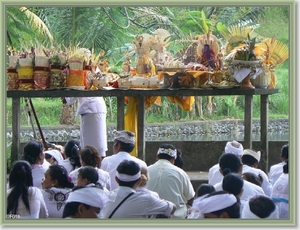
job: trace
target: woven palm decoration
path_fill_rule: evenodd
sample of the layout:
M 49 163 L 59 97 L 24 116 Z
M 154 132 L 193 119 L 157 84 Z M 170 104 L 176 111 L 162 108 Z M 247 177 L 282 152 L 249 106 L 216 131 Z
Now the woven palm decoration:
M 226 55 L 232 52 L 235 48 L 239 48 L 244 45 L 245 41 L 248 37 L 248 34 L 250 37 L 254 30 L 248 26 L 233 25 L 228 27 L 228 28 L 223 25 L 224 24 L 218 23 L 217 26 L 217 28 L 222 36 L 226 39 L 225 50 L 225 55 Z
M 289 48 L 282 42 L 273 38 L 268 38 L 257 44 L 257 46 L 258 46 L 265 50 L 265 63 L 273 65 L 275 67 L 283 63 L 289 56 Z
M 271 73 L 271 79 L 270 83 L 269 88 L 274 88 L 276 84 L 276 78 L 274 70 L 277 66 L 281 64 L 286 60 L 288 59 L 289 55 L 289 48 L 282 42 L 273 38 L 267 38 L 260 43 L 256 44 L 258 46 L 264 50 L 265 50 L 264 59 L 264 64 L 269 65 L 272 71 L 270 71 Z

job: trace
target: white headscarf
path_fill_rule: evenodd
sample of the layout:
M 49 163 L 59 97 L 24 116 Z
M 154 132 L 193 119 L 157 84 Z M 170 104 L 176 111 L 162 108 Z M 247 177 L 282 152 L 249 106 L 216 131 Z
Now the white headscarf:
M 218 194 L 208 197 L 209 194 L 206 194 L 194 200 L 193 205 L 192 207 L 200 212 L 200 213 L 205 214 L 224 209 L 231 206 L 237 202 L 237 198 L 232 194 L 227 193 L 223 194 Z
M 58 150 L 52 149 L 51 150 L 47 150 L 43 152 L 46 154 L 47 154 L 51 155 L 54 159 L 55 158 L 56 161 L 59 162 L 63 160 L 63 156 L 62 155 Z
M 241 218 L 248 219 L 260 219 L 260 217 L 259 217 L 253 213 L 250 209 L 249 202 L 251 199 L 248 200 L 248 201 L 244 203 L 243 209 L 241 214 Z M 277 205 L 275 205 L 275 210 L 267 217 L 263 219 L 278 219 L 279 217 L 279 211 Z
M 243 151 L 243 155 L 249 155 L 253 157 L 259 162 L 261 157 L 261 152 L 259 151 L 255 151 L 250 149 L 246 149 Z
M 125 182 L 129 182 L 134 181 L 140 178 L 141 177 L 141 173 L 140 170 L 137 174 L 133 175 L 123 174 L 119 174 L 121 173 L 116 172 L 116 177 L 120 180 Z
M 70 193 L 66 203 L 75 202 L 84 203 L 82 204 L 90 205 L 90 206 L 102 209 L 106 204 L 108 200 L 108 196 L 107 195 L 102 189 L 95 187 L 84 187 L 71 192 Z
M 244 149 L 242 144 L 234 140 L 231 142 L 227 142 L 226 146 L 225 147 L 225 153 L 231 153 L 235 154 L 239 156 L 242 156 L 243 152 Z

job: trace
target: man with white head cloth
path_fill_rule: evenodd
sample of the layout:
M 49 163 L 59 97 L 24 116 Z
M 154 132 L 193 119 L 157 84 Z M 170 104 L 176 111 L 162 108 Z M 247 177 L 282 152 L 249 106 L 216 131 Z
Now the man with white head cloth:
M 114 136 L 113 155 L 105 157 L 102 161 L 101 164 L 101 169 L 107 171 L 110 175 L 111 183 L 111 187 L 110 191 L 115 189 L 119 186 L 116 180 L 115 179 L 117 166 L 124 160 L 130 160 L 134 161 L 139 164 L 141 168 L 143 167 L 147 167 L 147 164 L 145 162 L 138 158 L 130 155 L 130 152 L 134 149 L 135 145 L 135 134 L 131 132 L 126 130 L 121 130 L 123 131 L 116 131 L 114 132 Z
M 103 211 L 103 218 L 148 218 L 148 216 L 156 215 L 161 214 L 161 215 L 170 216 L 176 210 L 176 206 L 171 202 L 155 197 L 149 193 L 142 193 L 135 190 L 141 181 L 141 172 L 139 164 L 133 161 L 128 160 L 124 160 L 118 165 L 115 179 L 119 183 L 119 187 L 115 190 L 110 193 L 110 200 L 107 204 Z
M 195 192 L 190 180 L 189 176 L 180 168 L 174 165 L 177 153 L 176 149 L 173 145 L 169 144 L 164 144 L 160 146 L 157 152 L 157 159 L 156 163 L 149 166 L 148 169 L 150 179 L 147 184 L 147 188 L 158 193 L 160 198 L 170 201 L 175 204 L 177 208 L 172 218 L 186 218 L 187 214 L 188 206 L 192 206 L 193 200 L 194 200 Z
M 208 176 L 208 184 L 214 185 L 222 181 L 223 177 L 223 176 L 220 172 L 219 168 L 220 168 L 218 163 L 217 163 L 209 169 Z M 240 157 L 242 156 L 243 152 L 244 149 L 242 144 L 234 140 L 230 142 L 227 142 L 223 153 L 231 153 L 235 154 Z
M 225 191 L 218 191 L 216 192 L 212 192 L 208 194 L 206 194 L 196 199 L 193 204 L 192 209 L 192 213 L 187 217 L 190 219 L 214 218 L 240 218 L 240 205 L 239 198 Z
M 76 186 L 70 193 L 65 205 L 62 218 L 98 218 L 101 210 L 105 207 L 108 200 L 108 196 L 103 189 L 97 187 L 89 186 L 83 187 L 85 186 Z
M 261 186 L 267 196 L 270 196 L 272 191 L 272 186 L 266 173 L 257 167 L 261 157 L 261 152 L 250 149 L 244 149 L 242 157 L 243 168 L 242 173 L 246 173 L 249 172 L 261 177 L 262 179 L 262 181 Z
M 244 206 L 242 210 L 241 218 L 246 219 L 257 219 L 261 218 L 266 219 L 278 219 L 279 217 L 279 213 L 278 208 L 274 201 L 270 198 L 264 195 L 257 195 L 248 200 L 244 205 Z

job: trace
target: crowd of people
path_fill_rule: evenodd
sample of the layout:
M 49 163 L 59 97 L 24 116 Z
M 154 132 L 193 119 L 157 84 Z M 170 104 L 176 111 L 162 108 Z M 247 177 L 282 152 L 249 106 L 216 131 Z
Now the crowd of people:
M 271 167 L 270 172 L 266 173 L 258 168 L 261 156 L 261 152 L 250 149 L 244 149 L 241 143 L 234 141 L 228 141 L 217 163 L 209 169 L 208 182 L 202 184 L 195 190 L 188 175 L 184 170 L 182 152 L 173 145 L 166 143 L 161 145 L 156 153 L 156 162 L 151 165 L 136 157 L 129 154 L 135 147 L 135 134 L 126 130 L 121 130 L 114 133 L 113 152 L 106 157 L 107 144 L 100 144 L 96 146 L 86 140 L 69 140 L 61 151 L 54 149 L 44 150 L 43 144 L 37 140 L 31 140 L 25 144 L 23 155 L 23 159 L 14 162 L 10 171 L 7 186 L 7 215 L 17 215 L 21 218 L 29 219 L 48 218 L 97 218 L 101 219 L 120 218 L 165 218 L 188 219 L 219 218 L 260 219 L 289 219 L 289 185 L 288 162 L 288 143 L 281 148 L 281 162 Z

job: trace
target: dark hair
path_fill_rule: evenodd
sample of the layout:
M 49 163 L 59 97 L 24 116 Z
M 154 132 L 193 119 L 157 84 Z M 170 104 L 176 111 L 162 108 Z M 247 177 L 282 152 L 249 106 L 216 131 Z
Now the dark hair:
M 174 165 L 182 169 L 183 167 L 183 162 L 182 153 L 180 149 L 177 149 L 177 156 L 175 160 Z
M 137 174 L 141 170 L 139 164 L 133 161 L 129 160 L 124 160 L 118 165 L 117 169 L 116 169 L 118 173 L 123 174 L 131 175 L 132 176 Z M 139 179 L 138 179 L 134 181 L 126 182 L 119 179 L 118 178 L 119 182 L 118 181 L 119 185 L 120 186 L 133 187 Z
M 100 168 L 102 159 L 101 158 L 98 153 L 97 149 L 92 146 L 88 146 L 88 145 L 79 151 L 79 153 L 81 160 L 86 164 L 84 165 L 96 167 Z
M 286 144 L 282 146 L 281 151 L 281 157 L 285 159 L 285 160 L 288 159 L 289 145 L 290 144 Z
M 219 216 L 224 212 L 227 212 L 230 218 L 240 218 L 240 201 L 238 197 L 236 197 L 237 201 L 237 202 L 230 206 L 220 210 L 212 212 L 211 213 L 216 215 Z M 228 192 L 220 190 L 220 191 L 211 192 L 207 197 L 209 197 L 222 194 L 228 194 Z
M 7 214 L 16 214 L 20 199 L 21 198 L 26 208 L 29 212 L 30 214 L 30 208 L 28 196 L 28 188 L 32 186 L 33 186 L 32 169 L 30 165 L 27 161 L 22 160 L 18 160 L 13 163 L 9 176 L 9 187 L 13 189 L 11 191 L 10 193 L 7 197 Z
M 170 156 L 170 155 L 162 153 L 163 154 L 157 154 L 158 159 L 165 159 L 171 161 L 169 160 L 173 159 L 175 158 Z M 175 146 L 171 144 L 162 144 L 159 148 L 169 149 L 169 148 L 173 150 L 176 150 Z
M 244 174 L 243 172 L 243 177 L 245 180 L 258 186 L 261 186 L 262 184 L 263 179 L 261 175 L 259 175 L 261 174 L 257 175 L 251 172 L 245 172 Z
M 60 187 L 67 188 L 73 188 L 74 186 L 75 185 L 71 182 L 67 173 L 67 171 L 64 166 L 60 165 L 50 165 L 48 171 L 49 169 L 49 173 L 52 180 L 57 180 Z
M 76 214 L 78 210 L 79 205 L 82 204 L 88 209 L 92 206 L 78 202 L 69 202 L 67 203 L 66 203 L 64 208 L 62 218 L 71 217 L 75 215 L 76 215 Z M 80 189 L 84 188 L 84 186 L 75 186 L 72 190 L 72 192 L 77 190 Z
M 289 173 L 288 162 L 288 158 L 285 162 L 287 163 L 283 166 L 283 173 L 285 174 Z
M 66 158 L 69 158 L 70 162 L 73 167 L 73 171 L 76 167 L 80 167 L 81 166 L 79 154 L 80 146 L 80 142 L 77 140 L 69 140 L 66 144 L 64 148 L 64 151 Z
M 276 205 L 274 201 L 270 198 L 264 195 L 257 195 L 249 199 L 249 207 L 252 213 L 261 218 L 265 218 L 269 217 L 272 212 L 276 209 Z
M 231 172 L 238 173 L 239 173 L 240 168 L 242 164 L 242 163 L 239 157 L 236 155 L 232 153 L 223 153 L 219 158 L 219 165 L 222 172 L 223 176 L 227 176 L 226 175 Z
M 251 166 L 258 162 L 258 160 L 254 157 L 250 155 L 243 155 L 241 159 L 242 159 L 242 163 L 246 165 Z
M 89 182 L 94 184 L 98 187 L 102 189 L 103 189 L 102 185 L 98 182 L 99 178 L 98 172 L 97 171 L 94 167 L 90 166 L 83 166 L 78 170 L 78 174 L 84 179 L 87 179 Z
M 225 176 L 224 177 L 222 183 L 222 188 L 223 190 L 228 192 L 236 196 L 240 194 L 243 188 L 244 182 L 244 181 L 241 175 L 236 173 L 230 173 Z
M 202 183 L 204 184 L 201 184 L 198 188 L 196 193 L 197 197 L 204 196 L 202 195 L 208 194 L 215 191 L 215 190 L 214 186 L 206 183 Z
M 122 150 L 129 153 L 134 149 L 135 145 L 136 144 L 129 143 L 125 143 L 118 140 L 114 140 L 114 143 L 119 144 L 120 144 L 121 148 L 121 150 Z
M 29 143 L 28 141 L 24 147 L 23 159 L 27 161 L 31 164 L 34 164 L 41 153 L 43 153 L 43 147 L 44 149 L 42 142 L 35 140 L 30 140 Z

